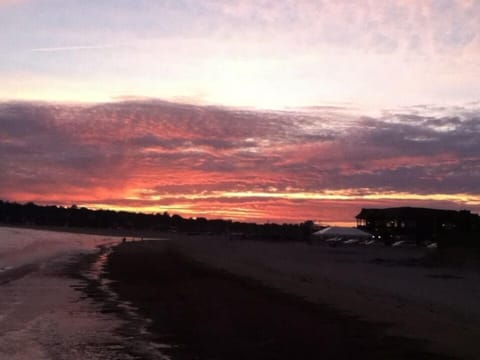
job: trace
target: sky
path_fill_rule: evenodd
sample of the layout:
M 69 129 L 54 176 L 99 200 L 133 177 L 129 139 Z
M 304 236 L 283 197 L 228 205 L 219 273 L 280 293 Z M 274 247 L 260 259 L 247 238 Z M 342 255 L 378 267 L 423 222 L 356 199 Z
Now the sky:
M 0 199 L 120 209 L 265 222 L 297 222 L 309 219 L 324 223 L 349 224 L 362 207 L 423 206 L 480 211 L 480 1 L 457 0 L 413 1 L 199 0 L 132 1 L 0 0 Z

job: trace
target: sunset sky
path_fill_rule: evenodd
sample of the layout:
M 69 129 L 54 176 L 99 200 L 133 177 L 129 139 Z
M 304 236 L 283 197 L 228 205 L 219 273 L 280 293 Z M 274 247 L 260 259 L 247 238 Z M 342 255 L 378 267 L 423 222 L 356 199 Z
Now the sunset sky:
M 331 224 L 351 224 L 361 207 L 422 206 L 480 211 L 480 0 L 377 1 L 249 0 L 82 1 L 56 0 L 0 0 L 0 199 L 38 203 L 177 213 L 186 216 L 218 217 L 261 222 L 300 222 L 308 219 Z

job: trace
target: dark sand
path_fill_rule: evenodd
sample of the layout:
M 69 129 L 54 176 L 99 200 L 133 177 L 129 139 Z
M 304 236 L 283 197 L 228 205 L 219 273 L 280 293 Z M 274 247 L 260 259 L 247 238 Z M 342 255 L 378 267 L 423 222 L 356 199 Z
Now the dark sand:
M 149 327 L 150 336 L 158 343 L 173 346 L 161 351 L 175 359 L 280 359 L 445 359 L 449 357 L 428 353 L 422 341 L 386 335 L 387 325 L 368 322 L 344 314 L 329 306 L 313 304 L 294 296 L 266 287 L 255 281 L 212 269 L 194 261 L 175 251 L 165 241 L 145 241 L 141 242 L 128 242 L 115 247 L 109 256 L 105 266 L 106 276 L 115 281 L 111 286 L 119 295 L 121 300 L 130 302 L 137 307 L 142 315 L 152 320 Z

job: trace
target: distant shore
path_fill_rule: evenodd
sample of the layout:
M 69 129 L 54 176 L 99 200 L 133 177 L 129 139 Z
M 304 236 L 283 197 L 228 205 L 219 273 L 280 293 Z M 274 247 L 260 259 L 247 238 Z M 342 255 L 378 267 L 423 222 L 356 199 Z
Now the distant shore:
M 113 288 L 122 298 L 134 304 L 146 316 L 152 320 L 151 329 L 159 342 L 173 345 L 166 352 L 176 359 L 320 359 L 446 359 L 427 350 L 422 341 L 387 335 L 385 325 L 362 320 L 340 312 L 331 306 L 316 304 L 266 286 L 258 281 L 209 267 L 186 256 L 168 241 L 143 241 L 139 242 L 127 242 L 114 248 L 108 259 L 105 269 L 108 278 L 114 280 Z

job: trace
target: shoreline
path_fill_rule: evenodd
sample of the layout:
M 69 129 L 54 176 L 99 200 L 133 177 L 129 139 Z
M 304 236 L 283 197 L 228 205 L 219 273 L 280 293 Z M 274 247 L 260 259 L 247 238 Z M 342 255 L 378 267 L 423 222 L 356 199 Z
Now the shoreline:
M 137 313 L 137 309 L 128 302 L 123 300 L 113 291 L 109 280 L 105 277 L 104 268 L 109 255 L 117 245 L 98 245 L 98 251 L 90 253 L 78 254 L 73 258 L 71 263 L 63 269 L 63 274 L 77 282 L 73 289 L 81 294 L 80 300 L 92 302 L 96 308 L 97 317 L 101 318 L 107 316 L 116 320 L 117 326 L 112 329 L 112 333 L 119 341 L 115 343 L 108 343 L 104 344 L 107 348 L 111 347 L 109 356 L 121 359 L 164 359 L 154 340 L 154 335 L 148 332 L 149 321 Z
M 365 320 L 338 310 L 332 305 L 318 304 L 294 295 L 274 289 L 251 277 L 240 276 L 202 263 L 184 253 L 174 243 L 161 241 L 144 241 L 140 242 L 128 242 L 114 247 L 105 265 L 105 276 L 113 281 L 112 287 L 122 299 L 130 302 L 145 316 L 152 320 L 150 329 L 158 341 L 171 346 L 166 353 L 176 359 L 196 358 L 201 359 L 290 359 L 294 358 L 311 359 L 325 358 L 332 359 L 349 359 L 353 357 L 360 359 L 446 359 L 451 357 L 435 354 L 428 350 L 424 341 L 388 334 L 389 325 Z
M 0 359 L 62 359 L 66 360 L 81 359 L 108 359 L 129 360 L 141 358 L 140 346 L 132 346 L 131 340 L 136 334 L 136 328 L 131 327 L 131 321 L 121 317 L 117 311 L 108 311 L 108 298 L 101 296 L 100 288 L 93 283 L 96 270 L 93 266 L 101 254 L 93 251 L 79 251 L 43 259 L 17 276 L 10 276 L 9 282 L 0 283 Z M 130 333 L 120 333 L 127 322 Z

